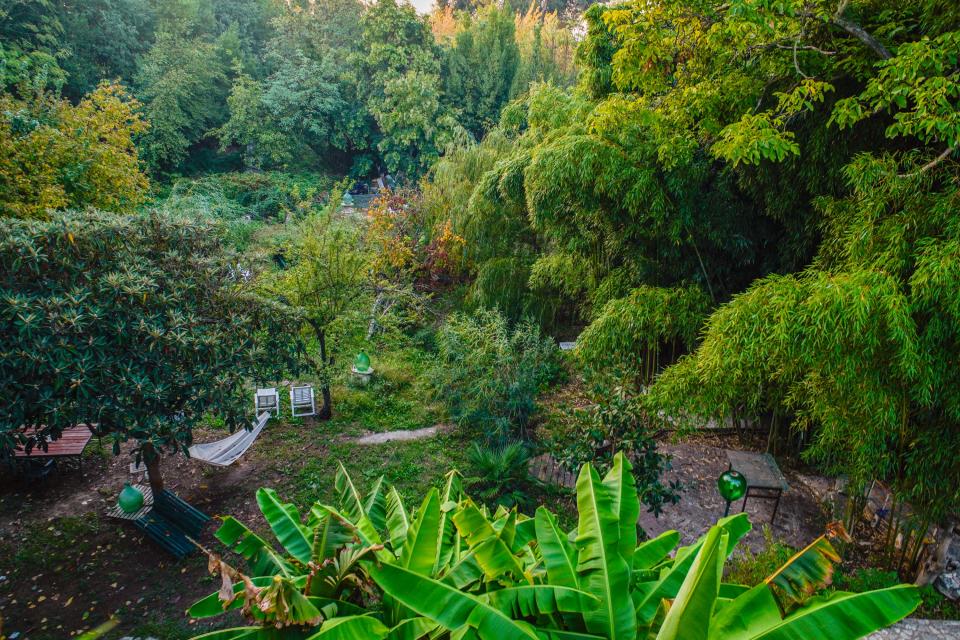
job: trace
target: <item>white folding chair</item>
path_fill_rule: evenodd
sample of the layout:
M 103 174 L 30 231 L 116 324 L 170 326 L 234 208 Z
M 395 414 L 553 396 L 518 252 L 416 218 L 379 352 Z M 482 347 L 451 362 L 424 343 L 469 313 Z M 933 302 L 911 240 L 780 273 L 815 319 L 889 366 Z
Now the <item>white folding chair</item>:
M 280 405 L 279 394 L 276 388 L 266 388 L 262 389 L 257 389 L 255 395 L 255 411 L 256 415 L 266 412 L 273 414 L 276 418 L 280 416 Z
M 290 402 L 291 416 L 296 417 L 311 416 L 316 414 L 314 391 L 312 386 L 308 385 L 302 386 L 291 386 L 290 391 Z

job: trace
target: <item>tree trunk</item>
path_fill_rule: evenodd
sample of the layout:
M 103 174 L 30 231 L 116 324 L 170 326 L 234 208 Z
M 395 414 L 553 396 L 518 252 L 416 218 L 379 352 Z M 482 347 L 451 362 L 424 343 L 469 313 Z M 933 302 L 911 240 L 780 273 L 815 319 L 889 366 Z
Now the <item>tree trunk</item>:
M 144 464 L 147 470 L 151 491 L 154 496 L 159 495 L 164 489 L 164 484 L 160 468 L 160 455 L 157 453 L 152 444 L 147 443 L 142 446 L 141 450 Z
M 322 379 L 321 390 L 323 402 L 318 417 L 326 421 L 332 417 L 332 406 L 329 382 L 329 378 L 325 371 Z M 317 331 L 317 335 L 320 349 L 320 358 L 324 369 L 333 363 L 328 361 L 326 353 L 325 332 L 323 329 Z

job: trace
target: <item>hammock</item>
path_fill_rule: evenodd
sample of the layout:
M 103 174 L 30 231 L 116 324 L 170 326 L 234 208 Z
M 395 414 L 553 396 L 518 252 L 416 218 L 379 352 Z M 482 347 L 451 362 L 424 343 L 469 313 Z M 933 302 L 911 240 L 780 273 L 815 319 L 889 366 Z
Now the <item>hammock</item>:
M 189 448 L 190 457 L 201 460 L 210 464 L 223 467 L 228 466 L 240 458 L 253 443 L 265 426 L 270 416 L 270 412 L 262 412 L 251 430 L 242 429 L 223 439 L 214 442 L 194 445 Z

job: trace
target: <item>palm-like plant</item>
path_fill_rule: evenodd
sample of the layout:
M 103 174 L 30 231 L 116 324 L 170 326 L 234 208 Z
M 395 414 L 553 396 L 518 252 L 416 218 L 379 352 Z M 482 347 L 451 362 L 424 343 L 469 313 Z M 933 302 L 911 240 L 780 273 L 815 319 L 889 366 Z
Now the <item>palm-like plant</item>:
M 313 505 L 305 523 L 292 505 L 282 503 L 272 490 L 258 490 L 257 501 L 284 554 L 232 518 L 226 518 L 216 537 L 247 559 L 251 578 L 210 554 L 212 568 L 223 576 L 223 587 L 189 609 L 193 617 L 213 616 L 229 608 L 241 608 L 254 625 L 208 633 L 194 640 L 274 639 L 293 640 L 347 639 L 614 640 L 653 638 L 660 640 L 783 640 L 815 638 L 856 639 L 907 616 L 920 603 L 916 588 L 906 585 L 859 594 L 837 593 L 822 598 L 811 595 L 829 582 L 837 555 L 826 535 L 804 549 L 761 584 L 752 588 L 722 582 L 723 563 L 750 526 L 744 513 L 723 519 L 695 544 L 675 549 L 680 537 L 675 531 L 638 544 L 636 523 L 640 507 L 629 461 L 620 453 L 603 479 L 589 464 L 582 468 L 577 485 L 579 523 L 572 532 L 562 530 L 552 512 L 541 506 L 533 519 L 501 506 L 493 513 L 464 494 L 458 473 L 449 473 L 443 491 L 431 490 L 416 511 L 409 513 L 396 491 L 378 480 L 364 497 L 341 465 L 336 477 L 339 506 Z

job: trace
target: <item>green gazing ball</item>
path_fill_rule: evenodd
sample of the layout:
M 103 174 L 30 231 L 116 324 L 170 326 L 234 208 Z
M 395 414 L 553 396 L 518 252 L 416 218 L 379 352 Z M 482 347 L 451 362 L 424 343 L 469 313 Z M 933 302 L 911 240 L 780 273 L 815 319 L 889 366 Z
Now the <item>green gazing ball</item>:
M 144 500 L 144 496 L 142 492 L 128 483 L 126 483 L 118 498 L 118 505 L 124 513 L 131 514 L 136 512 L 143 507 Z
M 357 372 L 363 373 L 369 370 L 370 366 L 370 359 L 368 355 L 364 352 L 360 351 L 355 358 L 354 363 L 354 367 Z
M 731 468 L 721 474 L 717 481 L 719 492 L 726 502 L 731 502 L 740 498 L 745 494 L 747 487 L 747 482 L 744 476 L 739 472 Z

